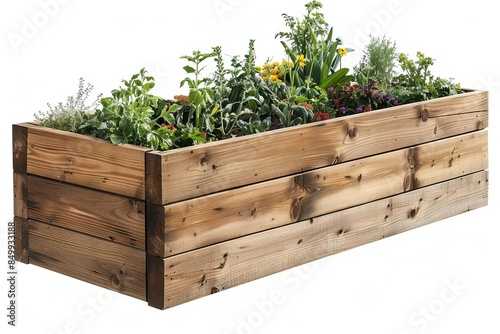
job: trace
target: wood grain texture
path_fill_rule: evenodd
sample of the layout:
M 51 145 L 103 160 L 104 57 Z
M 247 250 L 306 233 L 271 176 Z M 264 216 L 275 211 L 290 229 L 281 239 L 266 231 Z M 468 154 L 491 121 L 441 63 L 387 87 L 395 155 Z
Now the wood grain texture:
M 27 148 L 28 128 L 36 125 L 28 123 L 21 123 L 12 125 L 12 154 L 13 168 L 15 172 L 27 174 Z
M 28 198 L 28 190 L 27 175 L 23 173 L 13 172 L 13 186 L 14 212 L 14 216 L 26 219 L 28 218 L 27 202 Z
M 483 171 L 398 195 L 334 213 L 303 221 L 174 256 L 162 260 L 149 255 L 156 268 L 148 278 L 149 283 L 148 296 L 154 296 L 149 301 L 149 305 L 159 308 L 167 308 L 245 283 L 292 267 L 378 240 L 458 214 L 487 205 L 488 197 L 488 171 Z M 163 294 L 164 300 L 158 300 Z
M 71 277 L 75 278 L 131 296 L 142 300 L 146 300 L 146 260 L 144 251 L 61 228 L 30 220 L 29 225 L 30 263 Z
M 162 155 L 157 152 L 152 151 L 147 153 L 145 158 L 146 178 L 145 182 L 146 186 L 146 202 L 150 203 L 152 202 L 161 203 L 162 193 L 163 176 L 162 171 Z
M 132 145 L 126 145 L 116 146 L 106 141 L 72 133 L 37 126 L 28 128 L 27 173 L 69 183 L 109 192 L 143 200 L 145 199 L 145 153 L 151 149 Z
M 28 214 L 29 218 L 45 223 L 69 229 L 94 236 L 106 240 L 145 250 L 145 203 L 142 201 L 104 192 L 33 176 L 28 176 Z
M 29 229 L 28 220 L 24 218 L 18 217 L 14 217 L 15 235 L 15 260 L 26 264 L 30 264 L 29 257 Z
M 246 235 L 366 203 L 468 174 L 488 169 L 488 130 L 482 130 L 421 145 L 377 155 L 277 179 L 164 206 L 148 204 L 147 211 L 147 231 L 148 253 L 155 256 L 166 257 Z
M 161 160 L 161 178 L 152 173 L 146 176 L 155 180 L 162 180 L 160 190 L 158 184 L 148 195 L 148 202 L 159 205 L 171 203 L 228 189 L 331 165 L 457 135 L 486 128 L 488 124 L 488 93 L 483 90 L 366 113 L 315 123 L 253 135 L 249 138 L 243 137 L 165 152 L 149 152 Z

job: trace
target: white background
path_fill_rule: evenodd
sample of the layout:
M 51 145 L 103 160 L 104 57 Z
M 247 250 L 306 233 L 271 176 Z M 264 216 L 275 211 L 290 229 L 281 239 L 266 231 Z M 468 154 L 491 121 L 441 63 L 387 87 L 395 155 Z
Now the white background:
M 385 35 L 396 41 L 399 51 L 413 55 L 419 50 L 436 59 L 432 72 L 443 77 L 452 77 L 464 87 L 487 89 L 490 93 L 490 206 L 474 211 L 287 271 L 164 311 L 151 308 L 144 302 L 99 288 L 31 265 L 18 264 L 17 328 L 7 326 L 7 283 L 5 278 L 0 285 L 1 331 L 11 333 L 129 333 L 133 332 L 229 334 L 240 333 L 367 333 L 400 334 L 429 333 L 500 333 L 500 290 L 499 257 L 500 251 L 498 218 L 494 218 L 498 199 L 497 162 L 496 151 L 500 76 L 496 43 L 498 27 L 492 1 L 478 0 L 472 2 L 383 0 L 325 1 L 323 12 L 336 34 L 342 37 L 346 46 L 358 50 L 344 58 L 346 67 L 357 63 L 368 34 Z M 11 124 L 30 120 L 47 102 L 56 103 L 75 93 L 79 77 L 95 85 L 95 91 L 106 94 L 144 66 L 157 78 L 156 94 L 169 98 L 180 92 L 179 83 L 184 77 L 182 67 L 186 64 L 178 58 L 195 50 L 210 51 L 212 46 L 221 45 L 227 55 L 244 55 L 249 39 L 256 39 L 257 58 L 263 63 L 269 56 L 281 61 L 282 49 L 274 34 L 284 29 L 281 13 L 303 15 L 305 1 L 194 0 L 170 1 L 25 0 L 21 1 L 3 0 L 0 5 L 1 45 L 0 94 L 2 98 L 1 145 L 2 204 L 0 213 L 1 229 L 0 267 L 7 273 L 6 226 L 13 214 L 12 197 Z M 429 318 L 425 318 L 418 313 L 430 308 Z M 458 291 L 448 290 L 450 284 L 458 285 Z

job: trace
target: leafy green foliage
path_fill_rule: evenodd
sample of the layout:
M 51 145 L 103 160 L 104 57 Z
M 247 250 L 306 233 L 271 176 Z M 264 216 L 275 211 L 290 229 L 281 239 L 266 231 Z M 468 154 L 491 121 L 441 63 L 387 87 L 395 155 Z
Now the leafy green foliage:
M 241 130 L 244 135 L 254 134 L 264 132 L 269 130 L 271 126 L 270 118 L 261 119 L 260 115 L 252 114 L 248 121 L 241 120 L 241 119 L 237 121 L 238 126 Z
M 78 132 L 109 140 L 115 145 L 126 144 L 133 144 L 160 150 L 166 150 L 172 148 L 184 146 L 206 141 L 205 137 L 200 130 L 189 127 L 178 129 L 170 123 L 175 123 L 175 114 L 182 108 L 176 104 L 171 104 L 157 96 L 150 94 L 150 90 L 155 86 L 154 79 L 143 67 L 139 73 L 135 74 L 128 80 L 122 80 L 123 86 L 113 90 L 110 96 L 101 99 L 102 109 L 95 112 L 80 128 Z M 171 126 L 167 126 L 162 122 L 167 122 Z
M 459 84 L 453 83 L 453 79 L 444 79 L 439 77 L 435 78 L 431 73 L 430 66 L 434 64 L 434 59 L 430 57 L 426 57 L 422 52 L 417 52 L 417 59 L 413 60 L 403 53 L 399 54 L 398 62 L 403 72 L 395 78 L 396 85 L 393 93 L 398 96 L 403 103 L 408 103 L 432 99 L 456 94 L 463 92 Z
M 310 110 L 300 105 L 296 104 L 292 101 L 288 102 L 282 102 L 276 105 L 273 105 L 273 112 L 278 118 L 279 122 L 276 128 L 288 127 L 307 123 L 312 121 L 313 117 L 313 112 Z
M 194 67 L 187 65 L 184 68 L 187 74 L 193 74 L 194 78 L 187 77 L 181 81 L 181 88 L 184 84 L 188 84 L 189 90 L 188 101 L 193 105 L 195 113 L 194 125 L 201 131 L 204 125 L 206 126 L 208 130 L 213 130 L 210 114 L 202 113 L 213 100 L 214 94 L 213 90 L 208 85 L 212 83 L 211 79 L 207 77 L 201 77 L 201 72 L 205 67 L 200 65 L 207 59 L 212 58 L 217 54 L 215 52 L 209 53 L 202 53 L 199 51 L 193 51 L 193 56 L 182 56 L 181 58 L 188 60 Z
M 394 82 L 394 77 L 396 74 L 396 68 L 398 56 L 395 43 L 385 37 L 378 37 L 370 36 L 370 42 L 365 47 L 363 57 L 357 66 L 353 69 L 355 73 L 355 81 L 362 87 L 369 84 L 370 79 L 376 78 L 377 82 L 377 88 L 382 91 L 389 91 Z
M 292 85 L 305 86 L 309 81 L 309 84 L 316 85 L 324 89 L 339 86 L 353 78 L 347 75 L 348 69 L 337 70 L 341 63 L 342 56 L 348 52 L 354 50 L 350 49 L 340 48 L 342 41 L 338 38 L 333 38 L 333 30 L 324 19 L 324 15 L 318 11 L 322 6 L 321 2 L 313 0 L 305 5 L 307 12 L 304 17 L 300 19 L 284 14 L 285 22 L 290 31 L 276 33 L 276 36 L 286 40 L 291 44 L 289 45 L 284 41 L 281 42 L 287 55 L 295 62 L 303 56 L 308 61 L 296 71 L 300 74 L 291 81 Z
M 332 88 L 328 91 L 329 102 L 333 111 L 337 117 L 342 116 L 382 109 L 393 106 L 399 105 L 400 101 L 396 98 L 392 92 L 385 93 L 377 88 L 377 82 L 373 79 L 369 79 L 367 84 L 361 87 L 358 83 L 352 82 L 345 83 L 342 87 Z
M 218 106 L 215 117 L 222 139 L 243 133 L 255 133 L 254 131 L 262 132 L 265 127 L 271 122 L 265 119 L 269 117 L 269 112 L 273 104 L 277 102 L 277 96 L 261 78 L 255 64 L 256 57 L 255 53 L 254 40 L 249 40 L 248 51 L 243 58 L 235 56 L 231 58 L 231 67 L 225 70 L 221 65 L 220 54 L 217 58 L 218 69 L 216 73 L 216 78 L 218 95 Z M 260 125 L 254 129 L 254 126 L 257 122 L 265 125 Z M 222 80 L 220 73 L 226 74 Z M 219 86 L 222 81 L 224 89 Z M 250 119 L 250 124 L 246 122 Z
M 57 105 L 53 106 L 47 102 L 48 111 L 40 111 L 34 115 L 35 119 L 40 122 L 42 126 L 44 126 L 70 132 L 78 132 L 79 128 L 85 123 L 98 106 L 100 94 L 94 102 L 87 104 L 87 101 L 91 94 L 94 87 L 90 84 L 85 84 L 85 79 L 79 78 L 78 90 L 75 96 L 69 96 L 64 103 L 60 101 Z
M 148 93 L 154 86 L 154 82 L 152 77 L 147 75 L 145 69 L 141 69 L 140 73 L 134 75 L 128 80 L 122 80 L 124 86 L 113 90 L 110 97 L 101 98 L 102 109 L 97 111 L 92 119 L 81 129 L 90 134 L 99 134 L 99 137 L 108 139 L 114 144 L 125 144 L 127 143 L 151 147 L 153 143 L 157 144 L 155 136 L 152 133 L 152 128 L 155 124 L 153 117 L 155 113 L 154 108 L 158 107 L 158 102 L 159 98 Z
M 305 5 L 306 13 L 301 19 L 283 14 L 287 31 L 277 33 L 274 38 L 280 38 L 286 59 L 280 62 L 268 60 L 262 67 L 256 66 L 255 40 L 249 41 L 247 54 L 240 56 L 233 56 L 226 65 L 220 46 L 213 47 L 210 52 L 193 51 L 191 55 L 181 56 L 187 63 L 183 68 L 187 75 L 180 83 L 180 87 L 187 86 L 189 95 L 176 95 L 171 99 L 165 99 L 151 93 L 155 85 L 154 79 L 144 68 L 127 80 L 121 80 L 122 86 L 111 91 L 111 95 L 89 105 L 86 101 L 93 88 L 80 79 L 78 94 L 59 104 L 35 116 L 43 125 L 109 140 L 114 144 L 134 144 L 158 150 L 165 150 L 292 126 L 423 100 L 460 93 L 460 84 L 431 75 L 429 68 L 435 61 L 419 52 L 415 61 L 404 54 L 397 54 L 395 44 L 388 39 L 372 37 L 364 52 L 363 58 L 352 73 L 342 66 L 342 57 L 354 50 L 342 47 L 342 40 L 336 37 L 320 11 L 322 4 L 314 0 Z M 204 71 L 208 60 L 215 61 L 216 68 L 213 74 L 206 76 Z M 402 73 L 394 71 L 398 62 Z

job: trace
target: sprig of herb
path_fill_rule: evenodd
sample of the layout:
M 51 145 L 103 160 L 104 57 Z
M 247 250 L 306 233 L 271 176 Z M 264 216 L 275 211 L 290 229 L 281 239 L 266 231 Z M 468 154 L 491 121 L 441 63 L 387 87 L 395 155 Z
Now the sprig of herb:
M 88 119 L 91 114 L 98 108 L 101 95 L 97 96 L 96 100 L 88 104 L 87 100 L 89 99 L 94 88 L 93 84 L 85 83 L 85 79 L 81 78 L 79 80 L 77 93 L 73 96 L 68 96 L 65 102 L 60 102 L 54 106 L 47 102 L 48 110 L 46 111 L 40 111 L 34 115 L 35 119 L 43 126 L 70 132 L 78 132 L 80 128 Z

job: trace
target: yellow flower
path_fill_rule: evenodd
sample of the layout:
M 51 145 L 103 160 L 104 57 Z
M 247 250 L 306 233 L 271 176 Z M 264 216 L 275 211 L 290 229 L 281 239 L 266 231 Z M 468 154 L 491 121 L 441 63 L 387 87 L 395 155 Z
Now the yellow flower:
M 281 73 L 279 68 L 274 68 L 271 70 L 271 74 L 275 75 L 279 75 Z
M 349 52 L 344 48 L 338 48 L 337 50 L 338 54 L 342 57 L 346 55 Z
M 278 80 L 278 76 L 276 75 L 271 75 L 269 78 L 270 81 L 273 82 L 277 81 Z
M 304 68 L 305 67 L 306 59 L 304 55 L 297 55 L 296 58 L 295 62 L 296 64 L 298 63 L 301 68 Z

